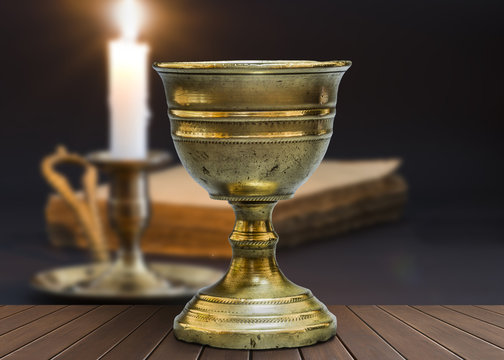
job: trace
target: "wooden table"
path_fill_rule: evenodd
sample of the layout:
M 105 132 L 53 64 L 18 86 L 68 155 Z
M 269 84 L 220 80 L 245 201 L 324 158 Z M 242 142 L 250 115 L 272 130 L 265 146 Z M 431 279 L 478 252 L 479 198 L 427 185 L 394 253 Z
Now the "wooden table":
M 456 359 L 460 358 L 481 360 L 504 359 L 504 306 L 402 306 L 331 306 L 330 310 L 338 317 L 338 336 L 327 342 L 303 348 L 265 351 L 225 350 L 180 342 L 175 339 L 171 330 L 172 319 L 182 308 L 177 306 L 135 305 L 70 305 L 41 305 L 37 306 L 0 306 L 0 356 L 4 359 L 96 359 L 214 359 L 369 359 Z

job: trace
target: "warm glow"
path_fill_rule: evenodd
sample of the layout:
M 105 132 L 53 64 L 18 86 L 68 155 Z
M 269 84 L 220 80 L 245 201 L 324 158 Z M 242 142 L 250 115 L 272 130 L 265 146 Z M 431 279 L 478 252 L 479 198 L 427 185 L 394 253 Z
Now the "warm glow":
M 121 34 L 121 38 L 133 41 L 137 39 L 139 32 L 142 15 L 141 8 L 136 0 L 119 0 L 122 1 L 118 4 L 118 8 L 115 13 L 116 13 L 117 19 Z

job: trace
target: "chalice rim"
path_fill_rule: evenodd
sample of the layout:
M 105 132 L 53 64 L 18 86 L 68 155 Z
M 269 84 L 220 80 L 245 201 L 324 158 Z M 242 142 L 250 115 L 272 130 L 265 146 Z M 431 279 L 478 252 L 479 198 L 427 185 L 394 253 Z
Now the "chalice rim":
M 338 72 L 344 72 L 351 66 L 352 62 L 347 60 L 330 60 L 326 61 L 306 60 L 226 60 L 226 61 L 164 62 L 154 62 L 153 67 L 157 72 L 166 73 L 194 73 L 217 74 L 269 74 L 292 73 L 315 73 Z

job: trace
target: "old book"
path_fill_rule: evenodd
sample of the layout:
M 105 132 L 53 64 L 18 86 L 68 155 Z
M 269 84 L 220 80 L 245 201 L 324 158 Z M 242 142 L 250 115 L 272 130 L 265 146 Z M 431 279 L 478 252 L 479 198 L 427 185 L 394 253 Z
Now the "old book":
M 279 202 L 273 214 L 274 226 L 280 237 L 279 246 L 292 246 L 301 243 L 329 237 L 352 230 L 398 219 L 401 215 L 407 194 L 407 182 L 396 172 L 401 162 L 397 159 L 349 161 L 325 160 L 307 182 L 298 189 L 294 198 Z M 210 199 L 206 191 L 193 181 L 182 166 L 176 166 L 150 175 L 150 190 L 152 201 L 152 219 L 142 241 L 142 248 L 147 253 L 193 256 L 230 257 L 231 251 L 227 238 L 234 224 L 234 213 L 227 202 Z M 60 196 L 54 194 L 49 196 L 46 211 L 47 229 L 51 243 L 57 246 L 68 246 L 87 247 L 84 233 L 75 216 Z M 117 240 L 108 225 L 105 211 L 108 188 L 104 185 L 98 188 L 98 205 L 105 226 L 105 232 L 111 248 L 117 248 Z

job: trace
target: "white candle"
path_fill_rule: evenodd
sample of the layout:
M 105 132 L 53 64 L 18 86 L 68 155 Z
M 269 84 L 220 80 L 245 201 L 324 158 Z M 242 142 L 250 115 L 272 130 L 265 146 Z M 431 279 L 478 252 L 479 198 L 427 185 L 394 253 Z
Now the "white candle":
M 145 158 L 147 153 L 147 130 L 149 117 L 147 79 L 147 59 L 149 48 L 147 44 L 137 43 L 137 37 L 139 26 L 139 10 L 135 0 L 122 0 L 118 15 L 121 31 L 121 37 L 116 40 L 109 42 L 109 97 L 110 125 L 110 150 L 112 157 L 126 159 L 138 159 Z

